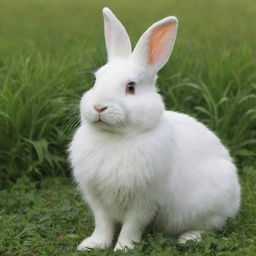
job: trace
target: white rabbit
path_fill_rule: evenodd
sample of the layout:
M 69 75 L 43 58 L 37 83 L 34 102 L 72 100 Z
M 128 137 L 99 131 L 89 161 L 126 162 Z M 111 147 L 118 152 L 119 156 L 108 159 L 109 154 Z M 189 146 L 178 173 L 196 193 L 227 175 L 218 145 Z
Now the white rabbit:
M 81 124 L 74 136 L 69 149 L 74 178 L 82 194 L 93 212 L 95 220 L 95 229 L 91 236 L 87 238 L 78 246 L 78 250 L 90 248 L 106 248 L 111 246 L 114 234 L 115 224 L 120 222 L 122 227 L 114 250 L 132 248 L 135 242 L 139 242 L 146 226 L 150 224 L 158 231 L 171 235 L 178 236 L 178 242 L 183 243 L 191 239 L 200 241 L 202 231 L 221 229 L 228 218 L 236 215 L 239 209 L 240 201 L 240 188 L 236 169 L 228 152 L 214 133 L 193 118 L 181 113 L 165 110 L 163 101 L 156 88 L 156 74 L 168 60 L 175 41 L 178 22 L 175 17 L 168 17 L 153 24 L 142 36 L 132 53 L 130 40 L 125 28 L 108 8 L 103 8 L 105 31 L 105 38 L 108 57 L 108 63 L 95 72 L 96 80 L 94 86 L 83 95 L 80 106 L 81 116 Z

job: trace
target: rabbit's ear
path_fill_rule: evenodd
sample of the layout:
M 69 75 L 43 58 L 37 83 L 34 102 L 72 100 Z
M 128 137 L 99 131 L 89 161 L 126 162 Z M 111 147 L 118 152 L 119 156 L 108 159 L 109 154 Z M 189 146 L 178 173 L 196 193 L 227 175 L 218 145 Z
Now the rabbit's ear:
M 115 57 L 119 57 L 123 58 L 128 57 L 131 55 L 131 43 L 128 35 L 124 27 L 121 23 L 112 12 L 109 8 L 105 7 L 103 10 L 104 24 L 104 28 L 106 47 L 109 61 Z
M 165 64 L 169 58 L 175 42 L 176 34 L 178 25 L 178 21 L 176 17 L 172 16 L 161 20 L 152 25 L 141 37 L 138 42 L 132 54 L 133 60 L 138 64 L 146 68 L 154 70 L 152 72 L 158 72 Z

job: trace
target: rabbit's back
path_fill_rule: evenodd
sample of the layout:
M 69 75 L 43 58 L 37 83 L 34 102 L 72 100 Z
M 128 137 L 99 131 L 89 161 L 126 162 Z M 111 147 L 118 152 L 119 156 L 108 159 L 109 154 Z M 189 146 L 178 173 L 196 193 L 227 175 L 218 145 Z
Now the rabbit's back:
M 157 228 L 166 233 L 175 234 L 179 234 L 187 230 L 208 230 L 219 229 L 224 225 L 227 218 L 235 216 L 239 210 L 240 200 L 240 189 L 236 169 L 228 152 L 217 137 L 205 126 L 193 118 L 187 115 L 170 111 L 165 112 L 166 119 L 171 126 L 175 139 L 175 149 L 172 153 L 173 162 L 169 170 L 168 181 L 165 196 L 165 204 L 161 207 L 155 223 Z
M 179 153 L 181 158 L 186 160 L 189 164 L 193 164 L 195 162 L 201 161 L 207 157 L 222 157 L 226 159 L 231 161 L 231 158 L 228 152 L 219 139 L 216 135 L 203 124 L 199 122 L 195 119 L 185 114 L 172 111 L 165 111 L 164 115 L 167 122 L 167 127 L 171 125 L 172 129 L 173 137 L 175 138 L 176 148 L 175 152 Z

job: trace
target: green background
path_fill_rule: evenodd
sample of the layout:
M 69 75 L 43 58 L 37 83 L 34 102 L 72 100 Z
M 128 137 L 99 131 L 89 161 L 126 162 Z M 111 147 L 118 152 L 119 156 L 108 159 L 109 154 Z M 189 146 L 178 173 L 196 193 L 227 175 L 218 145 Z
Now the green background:
M 202 244 L 178 248 L 172 238 L 166 238 L 159 234 L 147 237 L 130 255 L 234 255 L 256 255 L 255 195 L 256 119 L 256 0 L 142 0 L 134 1 L 38 0 L 24 0 L 14 1 L 0 0 L 0 200 L 0 255 L 77 255 L 75 248 L 78 242 L 90 233 L 93 228 L 92 217 L 74 188 L 67 159 L 67 148 L 73 132 L 79 124 L 79 100 L 83 92 L 92 86 L 93 80 L 91 73 L 106 61 L 103 33 L 102 7 L 108 6 L 120 19 L 127 29 L 134 46 L 142 33 L 153 23 L 166 16 L 175 15 L 179 20 L 179 27 L 177 39 L 172 56 L 167 65 L 159 73 L 158 86 L 168 109 L 188 113 L 201 121 L 216 133 L 230 150 L 237 165 L 243 190 L 241 212 L 237 220 L 231 222 L 221 234 L 208 234 Z M 92 251 L 90 255 L 112 255 L 112 251 L 104 252 Z

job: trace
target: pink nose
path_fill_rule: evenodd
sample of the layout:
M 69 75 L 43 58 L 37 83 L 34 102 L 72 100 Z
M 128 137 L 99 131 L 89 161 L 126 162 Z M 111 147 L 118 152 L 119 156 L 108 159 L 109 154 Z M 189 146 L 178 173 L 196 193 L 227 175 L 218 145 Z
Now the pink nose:
M 94 106 L 94 109 L 99 113 L 100 113 L 106 110 L 108 108 L 106 106 L 102 107 L 98 106 Z

